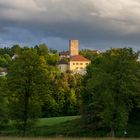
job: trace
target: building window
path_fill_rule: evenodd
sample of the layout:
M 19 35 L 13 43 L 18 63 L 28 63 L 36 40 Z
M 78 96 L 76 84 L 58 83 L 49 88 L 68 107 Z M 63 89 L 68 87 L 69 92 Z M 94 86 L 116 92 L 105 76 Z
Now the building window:
M 85 64 L 88 65 L 88 63 Z
M 83 65 L 83 63 L 80 63 L 80 65 Z
M 75 65 L 75 63 L 72 64 Z
M 83 69 L 83 67 L 80 67 L 80 69 Z
M 77 66 L 79 63 L 76 63 Z
M 78 67 L 75 68 L 78 69 Z

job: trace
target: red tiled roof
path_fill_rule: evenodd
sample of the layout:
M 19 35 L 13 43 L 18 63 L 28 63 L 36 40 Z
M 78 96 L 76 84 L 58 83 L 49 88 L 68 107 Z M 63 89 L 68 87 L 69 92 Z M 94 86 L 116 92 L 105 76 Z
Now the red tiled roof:
M 91 61 L 86 58 L 80 55 L 74 55 L 76 56 L 71 56 L 70 59 L 70 61 Z

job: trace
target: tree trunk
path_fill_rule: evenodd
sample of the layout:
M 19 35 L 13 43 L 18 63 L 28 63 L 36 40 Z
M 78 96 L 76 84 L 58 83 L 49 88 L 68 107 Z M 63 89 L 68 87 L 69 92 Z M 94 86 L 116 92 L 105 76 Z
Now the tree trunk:
M 25 93 L 25 97 L 24 101 L 25 99 L 24 109 L 24 113 L 23 126 L 23 137 L 27 136 L 26 135 L 27 127 L 28 113 L 28 98 L 26 94 Z
M 111 129 L 110 135 L 111 133 L 111 137 L 115 137 L 115 131 L 113 127 Z
M 24 96 L 24 112 L 23 116 L 24 114 L 23 121 L 23 137 L 25 137 L 27 132 L 27 127 L 28 115 L 28 111 L 29 97 L 29 86 L 30 84 L 27 80 L 26 83 Z

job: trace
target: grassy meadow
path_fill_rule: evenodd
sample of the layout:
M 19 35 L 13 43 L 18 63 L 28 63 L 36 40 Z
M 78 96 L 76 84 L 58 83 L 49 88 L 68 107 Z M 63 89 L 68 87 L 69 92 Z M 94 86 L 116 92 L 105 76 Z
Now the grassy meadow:
M 94 132 L 84 127 L 81 122 L 80 116 L 66 116 L 64 117 L 59 117 L 45 118 L 41 118 L 37 123 L 33 130 L 29 132 L 28 136 L 31 137 L 57 137 L 57 139 L 66 139 L 61 137 L 81 137 L 80 140 L 84 140 L 84 137 L 100 137 L 106 136 L 106 137 L 110 135 L 108 132 L 108 129 L 107 131 L 103 129 L 104 130 L 98 130 L 96 133 L 94 130 Z M 6 136 L 6 137 L 1 137 L 0 140 L 20 140 L 20 138 L 18 138 L 16 139 L 15 137 L 18 136 L 18 132 L 16 130 L 12 125 L 9 125 L 4 128 L 0 128 L 0 136 Z M 128 133 L 127 137 L 129 137 L 134 138 L 132 137 L 140 138 L 140 122 L 135 123 L 129 124 L 127 131 Z M 117 137 L 124 137 L 123 132 L 118 132 L 120 133 L 116 134 Z M 35 138 L 34 140 L 43 140 L 43 138 Z M 13 137 L 15 138 L 7 138 L 7 135 L 9 137 Z M 21 140 L 23 139 L 24 140 L 22 137 Z M 30 140 L 32 140 L 32 139 L 30 138 Z M 90 140 L 90 138 L 89 139 L 86 140 Z M 50 140 L 52 139 L 47 139 Z M 101 139 L 96 139 L 99 140 Z M 109 139 L 104 139 L 107 140 Z
M 68 121 L 70 121 L 81 117 L 79 116 L 66 116 L 62 117 L 59 117 L 45 118 L 40 119 L 37 124 L 37 127 L 48 126 L 50 126 L 62 123 Z

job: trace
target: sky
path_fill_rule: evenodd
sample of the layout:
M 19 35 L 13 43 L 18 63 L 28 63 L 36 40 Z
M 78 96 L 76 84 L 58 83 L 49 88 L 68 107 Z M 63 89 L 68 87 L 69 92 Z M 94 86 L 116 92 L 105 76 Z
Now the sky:
M 0 0 L 0 47 L 8 46 L 8 47 L 14 44 L 19 44 L 22 46 L 34 46 L 37 44 L 46 43 L 49 48 L 60 50 L 67 50 L 69 45 L 69 39 L 78 39 L 80 43 L 80 49 L 105 50 L 109 48 L 120 47 L 131 47 L 136 50 L 140 50 L 140 0 Z

